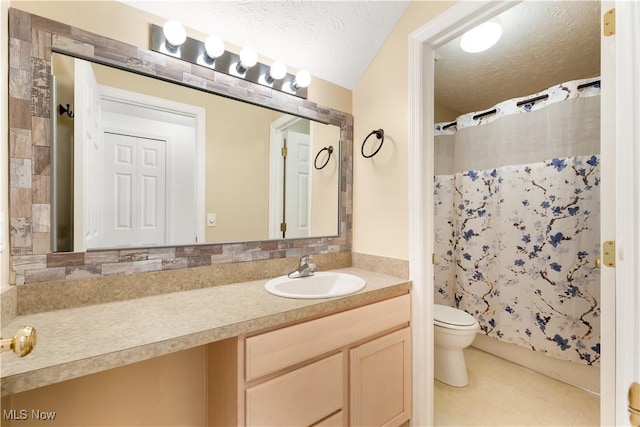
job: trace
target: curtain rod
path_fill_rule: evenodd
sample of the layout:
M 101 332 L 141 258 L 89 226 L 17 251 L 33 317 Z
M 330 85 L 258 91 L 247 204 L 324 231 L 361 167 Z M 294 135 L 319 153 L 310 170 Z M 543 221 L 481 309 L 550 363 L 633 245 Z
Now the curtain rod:
M 518 107 L 541 100 L 545 100 L 549 98 L 548 94 L 543 95 L 519 102 L 515 105 Z M 585 88 L 599 85 L 601 82 L 601 80 L 597 80 L 592 82 L 582 84 L 577 86 L 577 90 L 581 90 Z M 493 109 L 473 116 L 474 120 L 496 113 L 497 109 Z M 445 130 L 451 127 L 457 126 L 457 122 L 455 121 L 444 126 L 442 126 L 442 130 Z

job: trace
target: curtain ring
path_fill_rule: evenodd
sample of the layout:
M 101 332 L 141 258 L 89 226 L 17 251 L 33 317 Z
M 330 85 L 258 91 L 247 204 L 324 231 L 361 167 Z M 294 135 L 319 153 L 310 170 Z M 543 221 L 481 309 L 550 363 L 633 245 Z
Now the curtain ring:
M 374 130 L 370 133 L 367 136 L 363 142 L 362 146 L 361 147 L 361 152 L 362 156 L 366 158 L 370 158 L 376 155 L 380 150 L 384 142 L 384 130 L 382 129 L 377 129 L 379 130 Z M 365 155 L 364 151 L 364 147 L 369 137 L 375 134 L 377 138 L 377 139 L 382 140 L 377 148 L 373 153 L 369 155 Z
M 328 163 L 330 159 L 333 152 L 333 146 L 329 146 L 321 149 L 317 154 L 314 161 L 314 165 L 315 169 L 319 170 L 324 168 Z M 318 160 L 318 159 L 321 153 L 326 150 L 328 152 L 327 159 L 319 168 L 317 164 Z

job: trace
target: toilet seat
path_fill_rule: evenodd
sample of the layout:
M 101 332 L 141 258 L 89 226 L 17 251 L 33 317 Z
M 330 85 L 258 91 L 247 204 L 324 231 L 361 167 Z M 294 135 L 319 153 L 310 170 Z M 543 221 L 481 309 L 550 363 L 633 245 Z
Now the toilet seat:
M 434 304 L 434 325 L 449 329 L 468 330 L 477 328 L 477 322 L 475 318 L 469 314 L 461 310 L 451 307 L 439 304 Z

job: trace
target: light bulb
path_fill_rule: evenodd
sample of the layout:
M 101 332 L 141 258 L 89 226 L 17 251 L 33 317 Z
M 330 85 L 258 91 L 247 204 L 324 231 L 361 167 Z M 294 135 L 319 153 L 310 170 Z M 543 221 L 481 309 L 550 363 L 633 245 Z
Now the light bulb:
M 177 21 L 173 20 L 169 20 L 164 24 L 163 29 L 163 33 L 165 38 L 167 42 L 171 47 L 176 48 L 183 44 L 186 40 L 186 31 L 184 27 Z
M 240 61 L 239 66 L 245 70 L 254 66 L 257 62 L 257 52 L 250 47 L 246 46 L 241 49 L 240 55 Z
M 283 62 L 279 61 L 274 61 L 270 68 L 270 69 L 269 73 L 272 78 L 276 80 L 281 79 L 285 77 L 287 73 L 287 68 L 285 64 Z
M 462 37 L 460 41 L 460 46 L 465 52 L 472 53 L 476 53 L 481 52 L 491 47 L 500 39 L 502 32 L 501 26 L 495 22 L 486 22 L 466 32 Z
M 284 78 L 287 74 L 287 70 L 286 66 L 283 62 L 279 61 L 274 61 L 271 66 L 265 78 L 268 83 L 272 83 L 277 80 Z
M 224 54 L 225 50 L 225 45 L 222 39 L 216 36 L 209 35 L 205 40 L 204 44 L 206 53 L 209 58 L 214 59 L 219 57 Z
M 305 88 L 309 86 L 311 80 L 311 76 L 308 71 L 304 70 L 300 70 L 296 75 L 294 83 L 293 82 L 294 89 L 303 88 Z

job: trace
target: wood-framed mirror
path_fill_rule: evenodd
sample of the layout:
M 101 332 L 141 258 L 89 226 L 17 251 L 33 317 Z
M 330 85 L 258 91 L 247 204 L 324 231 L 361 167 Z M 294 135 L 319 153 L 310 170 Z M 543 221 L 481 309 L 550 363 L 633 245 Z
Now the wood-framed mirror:
M 10 51 L 9 123 L 10 131 L 10 240 L 13 274 L 12 282 L 19 284 L 124 274 L 265 259 L 292 257 L 307 253 L 347 252 L 351 250 L 352 163 L 353 119 L 351 115 L 305 100 L 174 58 L 84 31 L 74 27 L 11 8 L 9 15 Z M 147 247 L 99 248 L 87 251 L 57 252 L 52 251 L 52 115 L 57 113 L 52 102 L 51 64 L 53 54 L 61 54 L 178 85 L 214 96 L 220 96 L 285 114 L 339 127 L 340 147 L 338 152 L 339 194 L 336 234 L 332 235 L 290 239 L 251 239 L 199 244 L 164 244 Z

